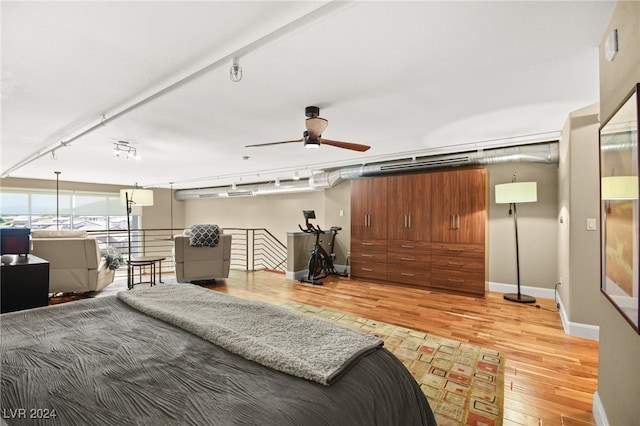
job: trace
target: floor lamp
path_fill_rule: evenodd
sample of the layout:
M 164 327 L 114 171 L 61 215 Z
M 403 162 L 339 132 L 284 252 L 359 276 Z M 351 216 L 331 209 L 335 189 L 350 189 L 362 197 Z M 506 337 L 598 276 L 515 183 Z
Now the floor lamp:
M 524 303 L 535 303 L 536 299 L 531 296 L 521 294 L 520 277 L 519 251 L 517 216 L 517 203 L 532 202 L 537 202 L 537 182 L 515 182 L 515 175 L 512 183 L 501 184 L 495 185 L 495 200 L 497 204 L 510 204 L 509 214 L 513 214 L 515 230 L 516 258 L 517 286 L 517 293 L 508 293 L 504 294 L 504 299 L 515 302 Z
M 153 206 L 153 191 L 149 189 L 144 189 L 136 187 L 127 189 L 122 189 L 120 192 L 121 205 L 126 206 L 127 216 L 128 246 L 127 275 L 127 285 L 128 289 L 133 288 L 133 272 L 131 267 L 132 251 L 131 233 L 130 214 L 131 216 L 133 206 Z

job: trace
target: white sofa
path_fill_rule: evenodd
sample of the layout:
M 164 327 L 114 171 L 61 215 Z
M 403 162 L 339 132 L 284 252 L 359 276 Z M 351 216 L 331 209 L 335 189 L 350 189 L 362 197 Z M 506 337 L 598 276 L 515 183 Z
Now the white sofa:
M 189 230 L 185 230 L 184 235 L 176 235 L 174 238 L 174 253 L 176 280 L 180 282 L 210 280 L 225 278 L 229 277 L 230 266 L 231 262 L 231 249 L 232 235 L 224 234 L 221 229 L 217 247 L 195 247 L 190 245 Z
M 101 257 L 98 241 L 94 238 L 88 237 L 86 231 L 60 231 L 32 230 L 31 235 L 31 254 L 46 260 L 50 262 L 49 293 L 82 293 L 101 290 L 114 281 L 115 271 L 109 268 L 105 259 Z

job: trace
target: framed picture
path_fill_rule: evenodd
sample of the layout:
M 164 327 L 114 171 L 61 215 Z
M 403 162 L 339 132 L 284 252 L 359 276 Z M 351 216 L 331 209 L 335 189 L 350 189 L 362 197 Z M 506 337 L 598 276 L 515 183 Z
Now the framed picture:
M 611 117 L 603 123 L 600 129 L 601 223 L 602 276 L 601 281 L 601 291 L 625 318 L 636 331 L 640 333 L 639 273 L 640 235 L 639 231 L 640 215 L 638 195 L 640 162 L 638 148 L 639 110 L 639 96 L 640 84 L 636 84 Z

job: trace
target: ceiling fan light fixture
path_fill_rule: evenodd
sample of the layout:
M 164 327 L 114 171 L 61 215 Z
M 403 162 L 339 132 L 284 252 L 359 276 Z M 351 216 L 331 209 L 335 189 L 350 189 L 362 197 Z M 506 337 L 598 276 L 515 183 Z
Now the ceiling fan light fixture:
M 313 135 L 317 135 L 320 136 L 327 127 L 329 122 L 325 119 L 320 117 L 312 117 L 305 120 L 306 127 L 309 133 Z
M 316 139 L 312 139 L 308 138 L 310 139 L 306 139 L 304 143 L 305 148 L 310 149 L 316 149 L 320 147 L 320 141 Z

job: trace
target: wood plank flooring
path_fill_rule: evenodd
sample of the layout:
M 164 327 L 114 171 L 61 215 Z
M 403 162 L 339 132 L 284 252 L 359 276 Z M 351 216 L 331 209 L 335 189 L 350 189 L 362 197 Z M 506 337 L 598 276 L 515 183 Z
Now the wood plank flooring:
M 498 350 L 506 355 L 504 425 L 595 425 L 592 409 L 592 399 L 597 383 L 598 361 L 598 342 L 565 335 L 554 300 L 538 299 L 538 307 L 505 301 L 500 293 L 489 293 L 486 299 L 436 293 L 422 289 L 384 284 L 339 277 L 331 277 L 324 280 L 324 286 L 313 286 L 286 279 L 282 274 L 267 272 L 247 273 L 231 270 L 231 276 L 224 283 L 207 287 L 240 297 L 278 303 L 286 300 L 343 311 Z

